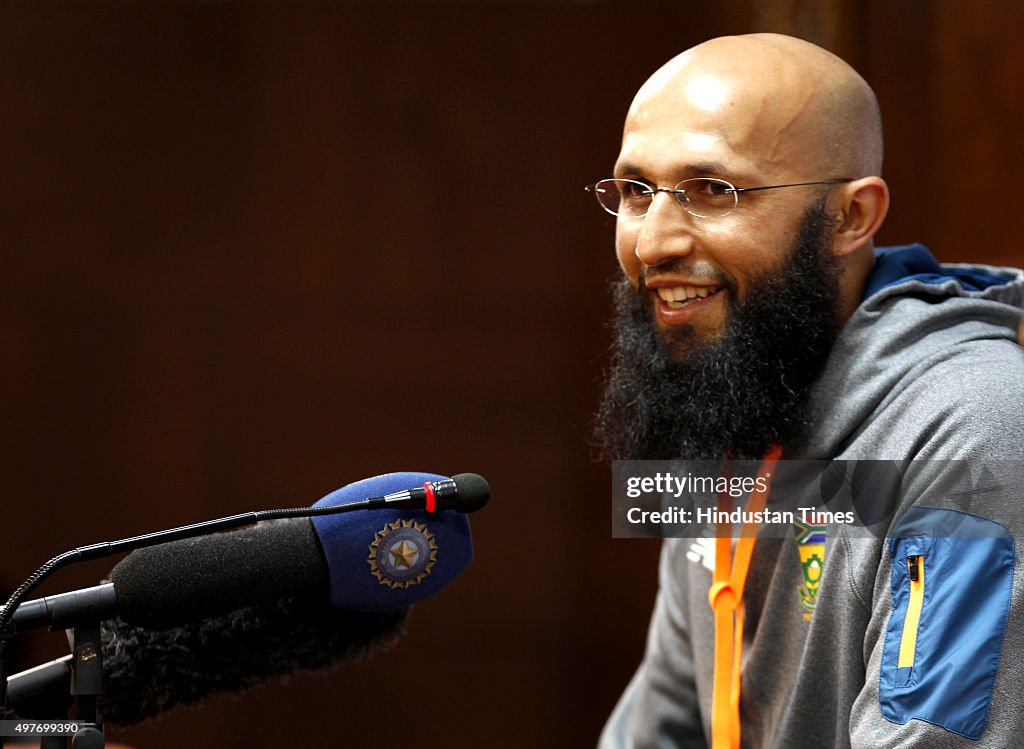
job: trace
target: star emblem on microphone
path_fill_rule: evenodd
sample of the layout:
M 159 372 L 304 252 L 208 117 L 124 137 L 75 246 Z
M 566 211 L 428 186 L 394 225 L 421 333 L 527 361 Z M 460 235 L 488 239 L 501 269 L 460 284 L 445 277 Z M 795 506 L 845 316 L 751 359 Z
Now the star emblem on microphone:
M 413 567 L 419 554 L 418 549 L 415 545 L 406 540 L 402 540 L 397 544 L 388 549 L 392 563 L 397 568 L 404 568 L 408 569 Z
M 375 536 L 369 547 L 368 563 L 372 574 L 380 584 L 395 589 L 403 589 L 416 585 L 428 576 L 437 560 L 438 547 L 434 536 L 425 524 L 409 519 L 401 519 L 385 525 Z

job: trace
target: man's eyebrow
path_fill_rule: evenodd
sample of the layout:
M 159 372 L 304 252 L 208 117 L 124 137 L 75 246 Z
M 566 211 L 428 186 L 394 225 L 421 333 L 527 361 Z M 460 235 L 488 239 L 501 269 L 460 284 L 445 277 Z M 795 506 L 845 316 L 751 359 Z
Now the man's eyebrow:
M 703 161 L 687 165 L 676 173 L 689 177 L 716 176 L 730 175 L 734 172 L 721 162 L 715 161 Z M 646 171 L 635 164 L 628 162 L 616 165 L 612 173 L 617 177 L 625 175 L 643 175 Z
M 623 164 L 616 164 L 613 170 L 613 175 L 616 177 L 621 177 L 621 175 L 639 175 L 643 173 L 643 170 L 631 163 L 625 163 Z
M 721 175 L 731 173 L 732 170 L 728 169 L 722 162 L 698 162 L 687 167 L 685 171 L 696 176 Z

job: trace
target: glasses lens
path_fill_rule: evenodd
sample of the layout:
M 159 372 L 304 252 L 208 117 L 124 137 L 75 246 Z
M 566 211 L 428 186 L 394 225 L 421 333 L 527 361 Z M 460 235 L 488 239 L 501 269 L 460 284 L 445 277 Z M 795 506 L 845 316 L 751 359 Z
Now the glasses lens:
M 693 215 L 705 218 L 716 218 L 724 216 L 733 210 L 737 206 L 738 195 L 734 186 L 726 181 L 712 178 L 696 178 L 683 181 L 676 185 L 675 190 L 684 192 L 685 196 L 684 208 Z
M 627 217 L 639 217 L 645 214 L 651 198 L 651 188 L 646 184 L 632 180 L 616 179 L 604 179 L 594 185 L 593 190 L 602 208 L 613 215 Z

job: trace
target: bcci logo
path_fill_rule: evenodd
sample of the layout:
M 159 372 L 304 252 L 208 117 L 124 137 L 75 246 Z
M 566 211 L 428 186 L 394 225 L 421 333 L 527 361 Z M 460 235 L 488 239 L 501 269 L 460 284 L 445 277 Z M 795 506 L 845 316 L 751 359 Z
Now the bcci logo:
M 373 575 L 379 583 L 393 589 L 410 587 L 419 583 L 428 576 L 437 560 L 437 546 L 434 536 L 424 524 L 411 520 L 397 520 L 376 533 L 374 540 L 370 545 L 368 561 Z

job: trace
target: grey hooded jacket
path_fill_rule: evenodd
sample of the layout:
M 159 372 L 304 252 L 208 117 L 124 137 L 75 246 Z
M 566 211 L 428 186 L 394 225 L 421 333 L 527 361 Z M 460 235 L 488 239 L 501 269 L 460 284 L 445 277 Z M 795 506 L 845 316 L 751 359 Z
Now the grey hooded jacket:
M 1024 370 L 1024 350 L 1015 343 L 1024 300 L 1024 271 L 983 266 L 939 265 L 921 245 L 879 249 L 865 298 L 842 330 L 812 394 L 813 426 L 800 458 L 903 461 L 892 483 L 897 509 L 876 537 L 838 524 L 824 528 L 824 563 L 812 611 L 800 598 L 806 586 L 798 538 L 761 539 L 756 546 L 746 586 L 741 708 L 743 749 L 1024 747 L 1024 578 L 1020 569 L 1024 534 Z M 663 542 L 659 592 L 649 631 L 645 657 L 604 729 L 599 747 L 709 747 L 714 643 L 713 615 L 707 599 L 713 564 L 711 539 L 670 539 Z M 903 645 L 917 588 L 915 644 Z

